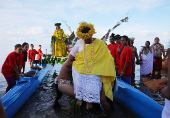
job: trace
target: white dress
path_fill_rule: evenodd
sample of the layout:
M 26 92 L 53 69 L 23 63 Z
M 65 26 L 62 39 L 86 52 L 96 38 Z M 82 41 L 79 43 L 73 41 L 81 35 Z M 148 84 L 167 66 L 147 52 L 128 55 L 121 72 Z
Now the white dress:
M 72 65 L 72 73 L 74 85 L 74 92 L 75 96 L 78 100 L 82 100 L 90 103 L 100 103 L 100 92 L 102 87 L 101 76 L 97 75 L 89 75 L 81 74 L 76 71 Z M 72 56 L 76 57 L 76 54 L 81 51 L 83 50 L 83 40 L 81 39 L 77 41 L 70 53 Z
M 165 104 L 164 108 L 162 112 L 162 118 L 170 118 L 170 100 L 169 100 L 165 98 Z
M 143 46 L 140 51 L 141 52 L 142 52 L 142 58 L 141 56 L 142 60 L 142 64 L 140 66 L 140 74 L 143 75 L 147 75 L 151 73 L 153 69 L 153 58 L 154 54 L 152 49 L 152 54 L 149 50 L 149 53 L 147 55 L 143 53 L 145 52 L 142 51 L 143 50 Z

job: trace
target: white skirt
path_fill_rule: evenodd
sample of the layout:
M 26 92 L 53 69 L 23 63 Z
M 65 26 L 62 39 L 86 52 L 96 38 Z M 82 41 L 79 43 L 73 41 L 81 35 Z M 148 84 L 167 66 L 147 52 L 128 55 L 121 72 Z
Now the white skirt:
M 80 74 L 75 70 L 73 66 L 72 67 L 72 73 L 74 85 L 74 92 L 75 96 L 78 100 L 82 100 L 90 103 L 100 103 L 100 92 L 102 87 L 101 76 L 95 75 L 90 75 Z

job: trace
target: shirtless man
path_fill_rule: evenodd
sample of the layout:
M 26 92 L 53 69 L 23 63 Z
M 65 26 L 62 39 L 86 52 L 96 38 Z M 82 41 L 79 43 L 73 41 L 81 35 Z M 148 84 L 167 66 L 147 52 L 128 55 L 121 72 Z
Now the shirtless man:
M 162 53 L 164 58 L 165 54 L 164 46 L 158 42 L 161 40 L 157 37 L 156 37 L 154 41 L 156 42 L 152 45 L 152 47 L 154 51 L 154 58 L 153 67 L 152 78 L 155 78 L 155 71 L 158 71 L 158 78 L 162 77 L 161 76 L 162 64 Z
M 74 90 L 74 86 L 69 84 L 71 82 L 69 82 L 72 77 L 71 70 L 69 70 L 73 67 L 72 66 L 68 60 L 63 64 L 63 65 L 60 71 L 60 73 L 58 77 L 57 76 L 56 85 L 57 97 L 55 103 L 55 105 L 58 105 L 58 101 L 62 96 L 62 94 L 64 94 L 71 97 L 75 98 Z M 103 89 L 102 89 L 100 93 L 100 101 L 107 115 L 111 115 L 111 107 L 108 101 L 107 102 L 107 98 Z
M 132 76 L 134 79 L 135 71 L 135 66 L 136 62 L 135 64 L 135 57 L 138 62 L 139 58 L 137 52 L 137 48 L 133 45 L 134 43 L 134 39 L 136 38 L 130 38 L 130 46 L 132 49 L 133 54 L 132 57 Z

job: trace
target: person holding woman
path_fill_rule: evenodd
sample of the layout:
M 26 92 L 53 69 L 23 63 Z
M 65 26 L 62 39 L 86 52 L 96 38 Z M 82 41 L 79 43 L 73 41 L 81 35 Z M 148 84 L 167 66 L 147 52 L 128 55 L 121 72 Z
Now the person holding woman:
M 22 53 L 20 55 L 21 59 L 20 57 L 20 64 L 22 67 L 21 68 L 23 69 L 22 74 L 24 74 L 25 68 L 25 63 L 27 60 L 27 52 L 29 48 L 29 44 L 25 42 L 22 44 Z
M 142 64 L 140 66 L 140 74 L 142 75 L 146 75 L 150 74 L 153 70 L 153 65 L 154 51 L 153 50 L 150 46 L 150 42 L 148 41 L 146 41 L 145 46 L 141 48 L 139 56 L 140 58 L 141 61 L 142 59 Z
M 103 89 L 107 97 L 113 101 L 113 95 L 111 83 L 114 81 L 116 76 L 114 64 L 114 60 L 109 51 L 105 43 L 101 40 L 93 38 L 92 37 L 95 32 L 94 26 L 92 24 L 85 22 L 81 22 L 80 25 L 77 30 L 77 36 L 81 39 L 77 41 L 70 53 L 70 55 L 67 61 L 68 65 L 72 65 L 73 63 L 72 69 L 72 73 L 74 84 L 74 90 L 75 98 L 77 98 L 77 105 L 81 106 L 82 104 L 82 100 L 86 101 L 87 103 L 87 109 L 93 108 L 91 103 L 100 103 L 100 93 Z M 75 57 L 75 60 L 72 64 L 72 61 Z M 112 66 L 109 65 L 114 65 Z M 103 86 L 102 84 L 103 81 Z

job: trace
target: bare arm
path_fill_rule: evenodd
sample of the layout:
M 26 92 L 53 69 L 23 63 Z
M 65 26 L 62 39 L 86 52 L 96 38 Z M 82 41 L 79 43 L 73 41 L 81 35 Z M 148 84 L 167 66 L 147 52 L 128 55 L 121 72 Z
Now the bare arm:
M 15 70 L 17 80 L 19 80 L 19 74 L 18 70 L 17 65 L 14 65 L 14 72 Z
M 4 108 L 0 100 L 0 117 L 3 118 L 7 118 L 5 113 Z
M 142 59 L 141 56 L 142 56 L 142 52 L 140 52 L 139 55 L 140 61 Z
M 163 50 L 163 57 L 165 57 L 165 50 L 163 45 L 162 44 Z
M 23 67 L 23 72 L 22 72 L 24 75 L 25 68 L 25 64 Z
M 20 65 L 19 64 L 18 69 L 19 74 L 21 74 L 21 72 L 22 66 Z
M 122 76 L 126 73 L 125 72 L 127 69 L 129 65 L 129 62 L 126 62 L 123 70 L 120 75 L 121 76 Z
M 138 55 L 137 50 L 136 48 L 135 55 L 136 59 L 139 60 L 139 56 Z
M 72 64 L 74 60 L 75 57 L 70 54 L 70 55 L 67 61 L 68 61 L 68 66 L 72 66 Z
M 168 99 L 169 101 L 170 99 L 170 64 L 169 62 L 168 69 L 168 81 L 167 79 L 168 83 L 167 81 L 167 87 L 164 88 L 160 90 L 160 91 L 163 96 L 164 97 Z

